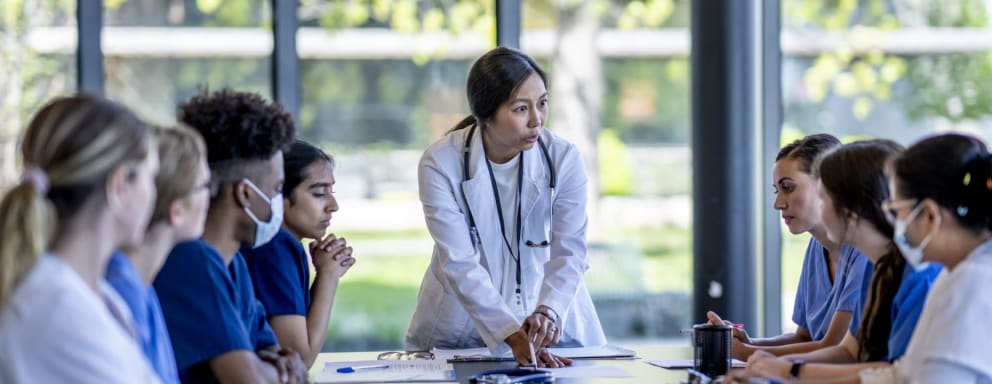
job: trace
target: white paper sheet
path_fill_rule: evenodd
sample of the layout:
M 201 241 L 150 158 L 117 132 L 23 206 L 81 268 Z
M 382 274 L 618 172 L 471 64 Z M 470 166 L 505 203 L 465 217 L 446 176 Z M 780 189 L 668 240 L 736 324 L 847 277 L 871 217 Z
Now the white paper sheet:
M 582 359 L 599 358 L 603 359 L 618 358 L 635 358 L 636 354 L 634 351 L 610 345 L 605 346 L 568 348 L 548 348 L 552 353 L 556 355 L 572 359 Z M 509 355 L 494 357 L 487 348 L 457 349 L 453 350 L 439 349 L 435 348 L 433 351 L 436 360 L 464 359 L 473 360 L 502 360 L 511 361 L 515 359 Z
M 555 355 L 573 359 L 596 358 L 636 358 L 636 353 L 632 350 L 610 345 L 603 346 L 570 348 L 550 348 L 549 350 Z
M 543 369 L 553 373 L 554 377 L 558 379 L 564 378 L 573 379 L 600 378 L 626 378 L 634 376 L 620 367 L 608 365 L 579 365 L 568 367 Z
M 370 360 L 368 361 L 330 362 L 325 364 L 324 371 L 315 376 L 315 382 L 319 384 L 326 383 L 357 383 L 380 382 L 456 382 L 454 372 L 445 360 Z M 348 367 L 378 366 L 388 364 L 388 368 L 361 370 L 351 373 L 338 373 L 337 368 Z
M 693 368 L 694 364 L 694 360 L 690 359 L 680 359 L 678 360 L 655 360 L 647 361 L 647 363 L 658 367 L 669 369 L 682 369 Z M 732 359 L 732 368 L 742 368 L 746 367 L 746 363 L 736 359 Z

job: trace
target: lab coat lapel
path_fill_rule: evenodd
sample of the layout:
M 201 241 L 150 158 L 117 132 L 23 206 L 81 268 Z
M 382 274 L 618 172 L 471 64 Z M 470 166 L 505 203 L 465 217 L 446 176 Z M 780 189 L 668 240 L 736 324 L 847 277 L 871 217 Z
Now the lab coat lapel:
M 525 223 L 529 223 L 530 215 L 534 207 L 541 197 L 543 192 L 541 186 L 547 179 L 543 165 L 545 161 L 537 143 L 531 150 L 528 150 L 523 158 L 524 175 L 523 186 L 521 192 L 521 211 L 522 219 Z
M 499 263 L 501 248 L 501 243 L 492 239 L 501 239 L 501 234 L 495 206 L 495 196 L 487 173 L 481 140 L 481 131 L 477 129 L 471 141 L 471 152 L 469 161 L 470 167 L 469 171 L 470 179 L 462 181 L 461 186 L 465 194 L 466 204 L 473 214 L 476 224 L 486 265 L 495 284 L 502 273 L 502 269 Z

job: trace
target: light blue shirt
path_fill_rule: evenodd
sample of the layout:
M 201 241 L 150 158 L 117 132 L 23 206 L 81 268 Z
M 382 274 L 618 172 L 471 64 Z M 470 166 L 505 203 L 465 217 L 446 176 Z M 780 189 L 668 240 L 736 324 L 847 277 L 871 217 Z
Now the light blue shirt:
M 815 238 L 811 238 L 807 248 L 794 306 L 793 321 L 800 327 L 808 330 L 813 340 L 820 340 L 825 336 L 835 312 L 852 312 L 852 324 L 860 324 L 861 308 L 859 303 L 861 288 L 864 281 L 871 278 L 869 267 L 867 259 L 856 249 L 847 245 L 842 246 L 835 278 L 832 281 L 824 247 Z
M 144 283 L 131 261 L 126 256 L 119 252 L 115 252 L 110 259 L 106 273 L 106 280 L 124 300 L 131 312 L 140 347 L 163 383 L 180 383 L 174 354 L 169 335 L 155 289 Z

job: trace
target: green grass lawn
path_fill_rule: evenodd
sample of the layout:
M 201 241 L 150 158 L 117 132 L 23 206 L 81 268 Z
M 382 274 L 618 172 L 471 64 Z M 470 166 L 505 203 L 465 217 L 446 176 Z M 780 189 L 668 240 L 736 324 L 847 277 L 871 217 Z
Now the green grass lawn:
M 419 254 L 405 254 L 361 256 L 361 250 L 355 250 L 360 260 L 343 278 L 337 294 L 325 347 L 329 351 L 402 349 L 404 336 L 415 306 L 421 280 L 431 258 L 430 250 Z M 692 236 L 690 228 L 666 227 L 658 229 L 642 228 L 615 230 L 603 238 L 611 239 L 610 243 L 590 244 L 590 269 L 585 279 L 592 294 L 680 292 L 690 294 L 692 285 Z M 796 236 L 783 232 L 782 291 L 795 292 L 808 235 Z M 343 232 L 339 235 L 352 239 L 384 241 L 428 238 L 427 232 L 423 230 L 384 232 Z M 783 303 L 783 308 L 791 308 L 792 303 Z

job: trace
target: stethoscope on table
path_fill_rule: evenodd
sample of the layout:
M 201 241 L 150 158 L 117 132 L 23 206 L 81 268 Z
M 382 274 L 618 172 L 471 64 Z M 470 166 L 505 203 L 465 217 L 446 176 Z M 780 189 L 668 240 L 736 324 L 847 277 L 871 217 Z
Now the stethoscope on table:
M 516 264 L 516 299 L 518 305 L 522 305 L 521 294 L 521 267 L 519 246 L 521 242 L 522 228 L 521 208 L 523 172 L 524 164 L 523 160 L 524 152 L 521 152 L 518 167 L 518 190 L 516 224 L 517 255 L 513 255 L 513 248 L 511 247 L 505 232 L 505 224 L 502 207 L 494 174 L 488 158 L 485 159 L 495 197 L 501 233 L 508 251 Z M 547 147 L 539 135 L 537 140 L 549 171 L 549 225 L 553 224 L 553 199 L 557 181 L 557 175 Z M 474 124 L 466 136 L 464 148 L 463 175 L 463 181 L 470 179 L 469 170 L 471 143 L 476 127 Z M 468 206 L 468 201 L 463 188 L 462 195 L 466 203 L 466 209 L 468 214 L 470 235 L 473 246 L 479 238 L 477 227 L 473 214 Z M 545 248 L 550 246 L 550 239 L 551 232 L 549 228 L 548 239 L 537 242 L 526 240 L 525 245 L 532 248 Z M 485 145 L 483 151 L 485 155 Z

